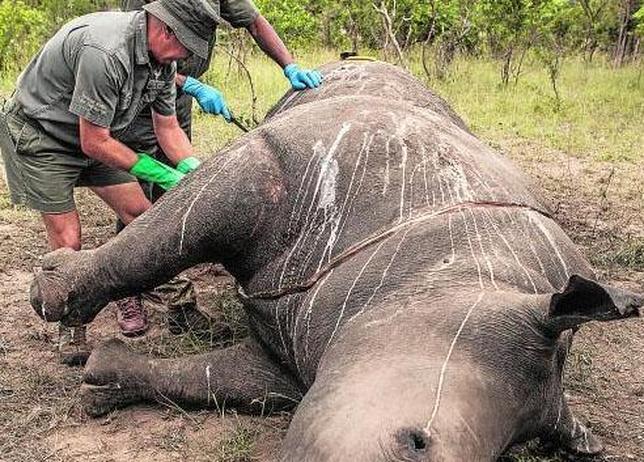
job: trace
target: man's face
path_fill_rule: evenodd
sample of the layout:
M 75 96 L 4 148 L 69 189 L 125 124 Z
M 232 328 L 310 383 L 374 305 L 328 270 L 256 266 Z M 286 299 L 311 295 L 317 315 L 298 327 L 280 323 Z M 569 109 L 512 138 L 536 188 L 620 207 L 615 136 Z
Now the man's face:
M 156 61 L 161 64 L 169 64 L 174 61 L 187 58 L 192 53 L 181 44 L 174 33 L 169 27 L 164 25 L 159 32 L 152 37 L 149 44 L 151 53 Z

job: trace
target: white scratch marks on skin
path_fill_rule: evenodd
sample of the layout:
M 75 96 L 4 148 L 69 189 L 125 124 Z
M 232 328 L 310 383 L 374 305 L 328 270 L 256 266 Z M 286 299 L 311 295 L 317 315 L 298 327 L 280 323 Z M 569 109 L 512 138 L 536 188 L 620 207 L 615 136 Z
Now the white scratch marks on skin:
M 302 193 L 304 188 L 304 184 L 307 179 L 309 175 L 310 168 L 314 160 L 319 157 L 318 153 L 322 151 L 324 148 L 323 144 L 319 141 L 313 146 L 313 155 L 310 157 L 304 172 L 293 207 L 289 221 L 288 231 L 291 231 L 294 219 L 300 215 L 302 210 L 304 206 L 304 200 L 308 194 L 308 186 L 303 196 Z M 302 204 L 301 205 L 298 212 L 298 204 Z
M 482 241 L 482 237 L 478 229 L 477 223 L 475 215 L 471 209 L 468 210 L 472 218 L 476 235 L 478 241 L 481 254 L 485 260 L 488 270 L 491 283 L 498 291 L 498 287 L 495 281 L 494 272 L 490 259 L 486 252 L 484 250 Z
M 308 359 L 309 353 L 309 348 L 310 326 L 310 322 L 312 314 L 313 305 L 318 294 L 329 278 L 333 274 L 334 270 L 332 269 L 320 282 L 316 290 L 312 296 L 309 302 L 307 311 L 305 316 L 307 324 L 306 331 L 306 337 L 304 349 L 304 360 Z M 298 354 L 295 355 L 297 363 Z
M 335 326 L 327 342 L 326 349 L 333 339 L 340 325 L 342 319 L 349 299 L 358 281 L 372 260 L 376 255 L 384 243 L 384 240 L 374 251 L 369 257 L 353 281 L 351 286 L 348 291 L 343 303 Z
M 431 435 L 431 426 L 437 414 L 439 409 L 444 381 L 447 367 L 457 341 L 467 322 L 472 313 L 484 297 L 484 292 L 480 292 L 477 299 L 468 310 L 451 343 L 444 362 L 441 368 L 434 406 L 429 420 L 425 428 L 428 435 Z
M 427 172 L 427 166 L 428 160 L 426 154 L 426 150 L 424 146 L 421 147 L 422 159 L 423 175 L 424 181 L 425 193 L 426 205 L 430 208 L 429 195 L 429 190 L 430 190 L 428 181 Z M 432 189 L 433 202 L 431 205 L 432 208 L 435 204 L 434 192 Z
M 323 251 L 318 267 L 320 269 L 324 261 L 325 253 L 327 256 L 327 261 L 331 260 L 333 251 L 338 239 L 348 220 L 348 216 L 355 199 L 361 189 L 364 177 L 366 173 L 366 167 L 368 160 L 370 146 L 373 136 L 370 137 L 368 132 L 363 133 L 363 141 L 354 166 L 346 194 L 340 210 L 337 216 L 337 220 L 332 221 L 329 240 Z M 365 160 L 362 173 L 355 192 L 353 191 L 356 174 L 362 160 L 363 154 L 365 155 Z
M 282 111 L 292 100 L 304 93 L 299 91 L 294 91 L 292 94 L 287 97 L 282 105 L 278 108 L 276 112 L 278 113 Z
M 360 316 L 364 312 L 366 308 L 371 302 L 377 293 L 384 284 L 384 281 L 400 249 L 402 244 L 411 228 L 408 228 L 403 234 L 402 238 L 398 243 L 395 250 L 392 255 L 388 264 L 384 270 L 378 285 L 374 289 L 370 297 L 360 310 L 348 320 L 351 321 Z M 377 252 L 387 240 L 383 240 L 383 241 L 376 250 Z M 401 231 L 397 231 L 392 237 L 399 233 Z
M 506 238 L 503 232 L 500 231 L 499 228 L 495 222 L 494 219 L 489 212 L 485 211 L 489 218 L 491 223 L 494 228 L 496 232 L 496 236 L 500 238 L 508 249 L 512 255 L 515 261 L 523 271 L 526 276 L 528 281 L 531 285 L 535 294 L 537 294 L 538 290 L 528 270 L 519 259 L 518 256 Z
M 285 339 L 283 334 L 283 330 L 281 325 L 280 308 L 283 298 L 280 298 L 277 302 L 275 306 L 274 318 L 276 321 L 276 326 L 279 333 L 280 339 L 283 349 L 283 350 L 286 355 L 287 349 Z
M 205 369 L 206 378 L 207 382 L 207 404 L 210 405 L 210 401 L 212 392 L 211 383 L 211 378 L 210 365 L 207 365 Z
M 584 444 L 584 446 L 586 453 L 590 453 L 589 442 L 588 435 L 588 431 L 584 426 L 583 430 Z
M 485 289 L 483 281 L 482 276 L 481 266 L 475 253 L 470 236 L 470 232 L 467 223 L 467 218 L 463 210 L 459 211 L 463 219 L 463 222 L 465 230 L 465 234 L 468 244 L 469 249 L 476 266 L 479 284 L 481 290 Z
M 347 193 L 347 196 L 342 206 L 341 215 L 345 217 L 337 234 L 341 235 L 349 219 L 349 215 L 351 212 L 353 205 L 359 194 L 362 188 L 363 182 L 367 171 L 367 167 L 369 160 L 369 156 L 371 148 L 375 135 L 375 134 L 370 135 L 366 132 L 365 132 L 362 146 L 356 164 Z M 364 151 L 364 159 L 362 173 L 355 191 L 356 192 L 352 192 L 355 173 L 357 170 Z M 347 203 L 349 196 L 351 197 L 350 201 Z
M 182 227 L 179 246 L 179 255 L 182 255 L 187 220 L 194 206 L 201 196 L 204 191 L 211 183 L 215 181 L 221 172 L 232 162 L 237 160 L 242 154 L 243 150 L 239 150 L 229 156 L 216 172 L 212 176 L 201 188 L 192 201 L 184 214 L 182 221 Z
M 401 188 L 400 197 L 399 222 L 403 221 L 405 191 L 406 183 L 406 167 L 408 155 L 407 147 L 403 140 L 400 140 L 401 147 L 402 153 L 402 157 L 400 165 L 402 172 Z
M 541 232 L 546 238 L 554 251 L 564 271 L 566 278 L 569 278 L 570 276 L 568 267 L 565 262 L 554 239 L 544 224 L 543 224 L 541 216 L 535 212 L 529 212 L 528 216 L 531 222 L 536 225 Z
M 388 138 L 385 145 L 385 170 L 383 182 L 382 196 L 386 195 L 390 181 L 390 150 L 391 138 Z
M 417 163 L 411 173 L 409 182 L 410 186 L 410 196 L 408 208 L 408 218 L 412 218 L 414 209 L 414 180 L 417 172 L 418 172 L 422 169 L 426 171 L 426 160 L 422 160 Z M 427 190 L 426 173 L 425 175 L 424 192 L 426 205 L 429 206 L 429 203 Z
M 466 429 L 476 442 L 480 447 L 480 440 L 478 436 L 473 430 L 471 426 L 469 424 L 466 418 L 464 418 L 460 412 L 458 413 L 459 419 L 464 425 Z
M 432 161 L 434 168 L 434 176 L 439 187 L 440 192 L 441 196 L 441 203 L 445 205 L 445 193 L 442 184 L 442 179 L 440 175 L 439 156 L 438 152 L 434 152 L 432 156 Z
M 289 263 L 299 246 L 299 245 L 311 230 L 311 212 L 315 205 L 317 198 L 318 209 L 324 210 L 325 218 L 325 223 L 330 220 L 336 225 L 332 227 L 329 239 L 326 247 L 333 246 L 337 237 L 336 231 L 339 224 L 339 217 L 336 210 L 335 203 L 335 195 L 336 179 L 339 169 L 337 161 L 333 157 L 342 139 L 351 128 L 351 124 L 347 123 L 343 124 L 330 148 L 320 159 L 320 170 L 315 188 L 315 193 L 311 200 L 306 217 L 306 223 L 291 250 L 284 261 L 279 280 L 278 288 L 282 288 L 283 282 Z
M 547 273 L 539 256 L 533 244 L 533 239 L 530 237 L 526 239 L 526 240 L 531 251 L 535 258 L 540 269 L 542 274 L 547 277 Z M 526 229 L 526 235 L 529 236 L 530 232 L 529 228 L 525 228 L 525 220 L 521 220 L 521 225 L 522 229 Z M 506 210 L 506 214 L 510 217 L 512 216 L 510 212 Z

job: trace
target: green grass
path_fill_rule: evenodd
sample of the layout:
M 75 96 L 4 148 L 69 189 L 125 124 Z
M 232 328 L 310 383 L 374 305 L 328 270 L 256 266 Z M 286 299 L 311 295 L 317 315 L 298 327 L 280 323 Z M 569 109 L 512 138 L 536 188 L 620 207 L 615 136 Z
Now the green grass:
M 239 423 L 230 434 L 222 441 L 217 449 L 217 453 L 215 459 L 218 462 L 251 462 L 254 458 L 255 441 L 258 433 L 257 429 L 249 428 Z
M 528 59 L 518 82 L 503 88 L 500 82 L 499 62 L 488 59 L 462 58 L 456 60 L 446 80 L 428 80 L 423 71 L 419 53 L 413 53 L 410 60 L 411 71 L 435 91 L 447 99 L 454 108 L 468 123 L 476 134 L 492 142 L 518 137 L 538 142 L 546 147 L 564 151 L 574 156 L 596 160 L 641 162 L 644 133 L 641 127 L 644 116 L 644 81 L 642 65 L 634 64 L 617 69 L 610 68 L 599 56 L 591 65 L 578 58 L 568 58 L 564 63 L 558 85 L 562 101 L 556 101 L 546 73 L 542 66 Z M 247 78 L 236 63 L 229 64 L 229 56 L 219 51 L 206 77 L 207 82 L 223 90 L 231 109 L 245 122 L 251 117 L 251 93 Z M 254 54 L 247 61 L 247 67 L 252 77 L 257 98 L 257 116 L 260 120 L 267 111 L 287 89 L 288 85 L 277 65 L 261 54 Z M 200 138 L 206 138 L 208 150 L 222 146 L 240 134 L 239 129 L 216 118 L 197 114 L 196 119 L 196 143 L 199 148 Z M 307 54 L 297 59 L 305 66 L 316 66 L 336 59 L 338 52 L 325 50 Z
M 565 59 L 559 81 L 560 102 L 556 101 L 546 72 L 541 65 L 528 59 L 518 82 L 505 87 L 500 84 L 500 63 L 491 59 L 459 58 L 454 62 L 446 79 L 428 81 L 423 71 L 419 52 L 410 54 L 411 71 L 449 101 L 457 112 L 468 122 L 475 133 L 492 142 L 513 137 L 525 138 L 579 157 L 585 157 L 597 160 L 641 162 L 643 156 L 644 132 L 641 128 L 644 117 L 644 86 L 643 65 L 639 62 L 615 70 L 599 57 L 589 64 L 576 57 Z M 223 91 L 231 110 L 248 125 L 252 126 L 252 94 L 246 72 L 222 49 L 217 49 L 214 61 L 204 79 Z M 255 118 L 261 121 L 267 111 L 288 89 L 288 83 L 277 65 L 261 53 L 252 53 L 246 60 L 246 66 L 251 75 L 257 99 Z M 220 118 L 202 114 L 197 109 L 195 117 L 195 143 L 198 149 L 205 154 L 213 152 L 240 135 L 239 129 L 232 124 L 227 124 Z M 298 61 L 304 66 L 317 66 L 336 59 L 339 53 L 331 50 L 320 50 L 298 56 Z M 0 96 L 9 96 L 15 79 L 14 75 L 0 75 Z
M 577 58 L 565 60 L 558 85 L 561 96 L 561 102 L 556 101 L 546 73 L 537 63 L 527 63 L 518 83 L 504 87 L 500 84 L 499 63 L 483 59 L 456 60 L 448 80 L 429 82 L 429 86 L 446 98 L 471 126 L 474 132 L 493 141 L 509 137 L 519 137 L 537 141 L 545 146 L 561 150 L 573 155 L 600 160 L 637 162 L 642 160 L 644 105 L 644 82 L 641 65 L 632 65 L 617 69 L 610 68 L 599 59 L 590 65 Z M 415 75 L 422 75 L 419 62 L 412 65 Z

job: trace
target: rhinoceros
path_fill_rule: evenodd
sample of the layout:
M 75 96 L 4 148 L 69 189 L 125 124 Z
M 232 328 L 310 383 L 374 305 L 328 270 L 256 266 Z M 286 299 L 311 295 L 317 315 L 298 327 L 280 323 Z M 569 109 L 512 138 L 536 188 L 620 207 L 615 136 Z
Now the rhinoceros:
M 239 344 L 200 355 L 176 359 L 153 359 L 133 353 L 121 341 L 111 340 L 94 350 L 85 368 L 82 395 L 87 411 L 96 416 L 133 402 L 163 399 L 190 406 L 225 406 L 252 413 L 296 409 L 279 457 L 286 461 L 494 461 L 510 444 L 538 437 L 577 453 L 590 454 L 600 451 L 602 445 L 571 412 L 562 389 L 563 368 L 574 330 L 587 321 L 607 321 L 640 315 L 643 296 L 598 283 L 587 261 L 558 225 L 538 191 L 507 161 L 476 138 L 446 103 L 407 73 L 384 62 L 346 61 L 323 66 L 324 83 L 319 90 L 286 93 L 259 127 L 218 152 L 117 237 L 93 251 L 60 250 L 47 255 L 31 286 L 31 303 L 38 314 L 48 321 L 89 322 L 109 302 L 156 285 L 200 262 L 220 262 L 235 278 L 249 318 L 251 335 Z

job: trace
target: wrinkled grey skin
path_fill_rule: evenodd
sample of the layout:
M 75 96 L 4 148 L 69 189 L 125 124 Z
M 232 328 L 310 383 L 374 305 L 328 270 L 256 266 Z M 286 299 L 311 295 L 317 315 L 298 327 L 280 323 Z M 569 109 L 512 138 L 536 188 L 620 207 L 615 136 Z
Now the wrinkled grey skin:
M 222 262 L 239 282 L 252 328 L 252 338 L 230 348 L 178 360 L 156 360 L 133 354 L 116 340 L 95 349 L 86 367 L 83 390 L 86 409 L 95 416 L 135 401 L 168 399 L 186 405 L 236 408 L 250 413 L 297 408 L 280 456 L 282 461 L 492 461 L 511 444 L 538 436 L 581 454 L 599 452 L 601 445 L 571 414 L 562 391 L 563 367 L 574 329 L 584 322 L 638 316 L 643 297 L 595 283 L 588 263 L 549 215 L 546 204 L 513 166 L 474 137 L 445 103 L 408 75 L 384 63 L 344 62 L 323 67 L 325 81 L 320 90 L 286 94 L 261 126 L 218 153 L 112 241 L 94 251 L 58 251 L 47 256 L 32 286 L 32 305 L 48 321 L 89 322 L 108 301 L 149 288 L 201 261 Z

